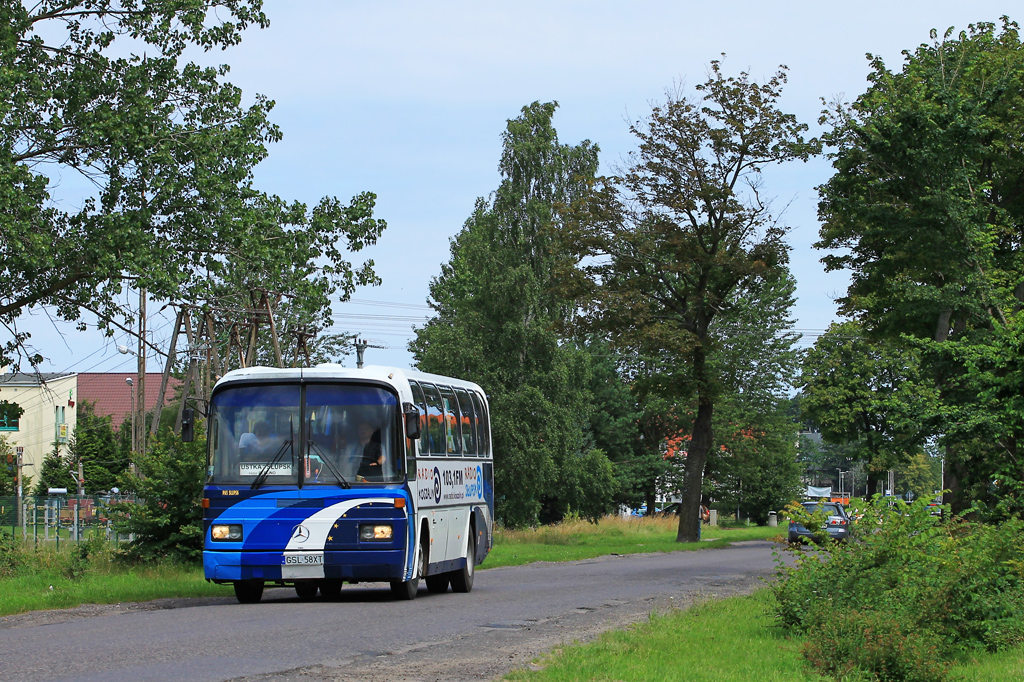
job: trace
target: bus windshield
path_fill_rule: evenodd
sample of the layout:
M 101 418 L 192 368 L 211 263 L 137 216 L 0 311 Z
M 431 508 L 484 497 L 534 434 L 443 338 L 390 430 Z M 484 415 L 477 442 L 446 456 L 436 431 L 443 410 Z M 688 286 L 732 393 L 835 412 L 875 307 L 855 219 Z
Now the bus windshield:
M 335 485 L 344 487 L 359 483 L 401 482 L 401 455 L 395 452 L 398 396 L 385 388 L 354 384 L 321 384 L 247 385 L 229 386 L 215 395 L 211 405 L 211 437 L 210 482 L 219 484 L 282 485 Z

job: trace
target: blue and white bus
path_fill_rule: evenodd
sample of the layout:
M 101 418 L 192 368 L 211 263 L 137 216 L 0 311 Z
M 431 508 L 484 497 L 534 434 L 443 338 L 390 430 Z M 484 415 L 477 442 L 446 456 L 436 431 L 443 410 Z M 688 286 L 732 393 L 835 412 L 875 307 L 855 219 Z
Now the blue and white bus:
M 308 368 L 282 369 L 259 367 L 231 371 L 212 390 L 208 415 L 209 460 L 204 497 L 204 571 L 208 581 L 233 584 L 239 602 L 259 602 L 266 585 L 293 586 L 301 599 L 337 597 L 343 583 L 388 582 L 395 598 L 414 599 L 422 577 L 430 592 L 470 592 L 476 568 L 492 547 L 494 496 L 488 400 L 478 385 L 452 378 L 389 367 L 346 368 L 331 364 Z

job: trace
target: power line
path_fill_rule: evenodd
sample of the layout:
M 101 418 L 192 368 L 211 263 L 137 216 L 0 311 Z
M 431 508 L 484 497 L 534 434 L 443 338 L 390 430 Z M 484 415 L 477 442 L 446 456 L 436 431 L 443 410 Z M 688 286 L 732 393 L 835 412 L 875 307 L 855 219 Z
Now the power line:
M 341 302 L 344 304 L 367 305 L 381 307 L 386 307 L 422 310 L 434 310 L 431 306 L 424 304 L 415 304 L 395 302 L 385 301 L 379 301 L 368 299 L 350 299 Z

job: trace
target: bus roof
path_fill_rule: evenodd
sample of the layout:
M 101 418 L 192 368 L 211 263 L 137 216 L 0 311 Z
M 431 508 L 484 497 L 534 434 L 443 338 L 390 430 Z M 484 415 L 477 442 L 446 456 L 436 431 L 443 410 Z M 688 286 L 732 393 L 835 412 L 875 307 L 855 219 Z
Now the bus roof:
M 346 367 L 332 363 L 323 363 L 311 368 L 275 368 L 258 366 L 230 371 L 218 381 L 218 385 L 240 381 L 276 379 L 286 380 L 309 379 L 367 379 L 397 385 L 404 380 L 410 380 L 442 384 L 476 391 L 486 396 L 481 387 L 475 383 L 459 379 L 402 368 L 370 365 L 359 369 Z

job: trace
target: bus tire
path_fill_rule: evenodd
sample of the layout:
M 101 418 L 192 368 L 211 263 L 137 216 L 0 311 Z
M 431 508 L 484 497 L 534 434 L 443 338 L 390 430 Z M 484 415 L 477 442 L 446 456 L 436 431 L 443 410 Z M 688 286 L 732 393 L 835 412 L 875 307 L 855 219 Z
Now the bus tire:
M 307 581 L 295 583 L 295 592 L 300 600 L 307 601 L 315 599 L 319 588 L 317 582 Z
M 327 600 L 336 600 L 340 599 L 343 581 L 339 579 L 326 579 L 320 583 L 319 589 L 322 597 Z
M 454 571 L 449 574 L 452 590 L 457 593 L 469 593 L 472 589 L 474 580 L 475 568 L 475 538 L 471 527 L 471 531 L 467 538 L 467 549 L 466 564 L 462 569 Z
M 425 579 L 426 585 L 428 592 L 435 594 L 439 594 L 447 592 L 450 580 L 448 574 L 429 575 Z
M 392 595 L 399 600 L 411 600 L 415 599 L 418 591 L 420 576 L 425 576 L 428 563 L 429 547 L 429 540 L 424 532 L 421 542 L 419 557 L 419 564 L 415 575 L 412 580 L 407 581 L 399 580 L 392 580 L 390 584 Z
M 236 597 L 239 603 L 248 604 L 258 603 L 261 600 L 264 588 L 264 582 L 259 580 L 245 580 L 243 581 L 235 581 L 233 585 Z

